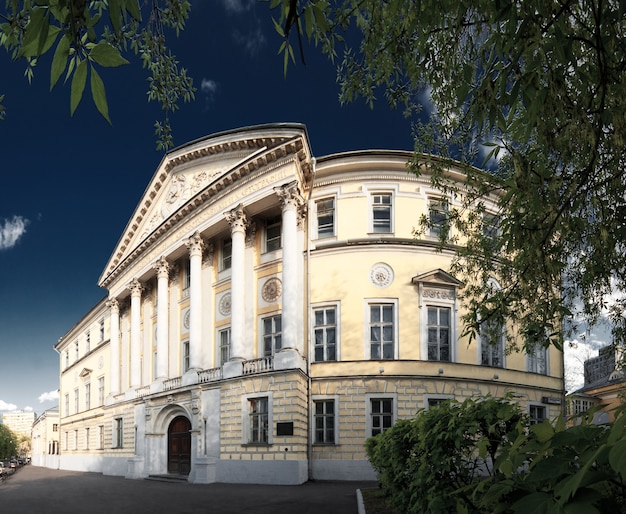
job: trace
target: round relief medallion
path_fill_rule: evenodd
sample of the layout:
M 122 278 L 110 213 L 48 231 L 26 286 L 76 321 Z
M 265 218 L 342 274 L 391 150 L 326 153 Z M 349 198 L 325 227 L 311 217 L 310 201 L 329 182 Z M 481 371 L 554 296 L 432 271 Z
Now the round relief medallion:
M 219 311 L 222 316 L 229 316 L 231 313 L 231 293 L 227 293 L 222 296 L 222 297 L 219 302 Z
M 282 283 L 280 279 L 276 278 L 271 278 L 264 283 L 262 290 L 262 297 L 266 303 L 272 303 L 276 301 L 280 296 L 282 291 Z
M 392 268 L 388 265 L 384 263 L 378 263 L 371 267 L 370 274 L 370 279 L 373 284 L 378 287 L 383 288 L 388 287 L 393 282 L 394 276 Z
M 190 324 L 190 311 L 191 310 L 187 309 L 184 314 L 183 317 L 183 325 L 185 329 L 189 330 Z

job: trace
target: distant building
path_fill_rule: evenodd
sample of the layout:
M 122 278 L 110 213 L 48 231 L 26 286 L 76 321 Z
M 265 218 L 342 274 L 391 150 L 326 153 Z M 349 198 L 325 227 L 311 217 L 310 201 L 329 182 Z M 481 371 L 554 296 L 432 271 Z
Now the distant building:
M 58 469 L 59 461 L 59 409 L 56 407 L 47 410 L 36 419 L 32 427 L 31 450 L 32 464 Z
M 98 282 L 108 293 L 55 346 L 60 356 L 60 467 L 137 478 L 162 474 L 183 475 L 192 483 L 226 482 L 299 484 L 311 479 L 374 479 L 376 475 L 365 456 L 364 440 L 391 427 L 395 421 L 446 400 L 512 393 L 535 421 L 557 417 L 563 407 L 562 353 L 553 348 L 539 348 L 531 355 L 505 352 L 504 330 L 516 331 L 512 323 L 469 345 L 460 325 L 462 281 L 447 272 L 455 249 L 438 250 L 439 231 L 446 228 L 446 206 L 458 201 L 433 188 L 426 172 L 419 177 L 406 171 L 411 152 L 362 150 L 314 159 L 305 127 L 298 124 L 273 124 L 220 133 L 182 146 L 165 155 L 119 240 Z M 433 231 L 416 239 L 413 230 L 422 214 L 434 221 Z M 462 171 L 452 168 L 446 173 L 462 183 Z M 120 184 L 109 184 L 112 200 Z
M 580 416 L 593 407 L 603 405 L 602 409 L 594 414 L 593 423 L 605 423 L 614 421 L 614 409 L 623 403 L 626 392 L 626 384 L 621 362 L 622 353 L 611 345 L 600 349 L 598 356 L 588 359 L 584 362 L 584 383 L 583 387 L 567 395 L 567 403 L 568 413 L 571 418 L 570 424 L 577 424 L 576 418 Z
M 25 436 L 30 437 L 32 426 L 36 416 L 35 412 L 18 410 L 14 411 L 5 411 L 3 414 L 2 422 L 15 433 Z

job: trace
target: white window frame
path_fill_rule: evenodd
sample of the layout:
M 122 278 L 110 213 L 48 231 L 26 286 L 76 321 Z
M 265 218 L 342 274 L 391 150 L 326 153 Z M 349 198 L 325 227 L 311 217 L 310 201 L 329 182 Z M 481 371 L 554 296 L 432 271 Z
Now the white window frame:
M 187 372 L 190 368 L 190 343 L 189 339 L 186 339 L 181 342 L 181 370 L 183 374 Z
M 395 231 L 395 223 L 394 208 L 396 201 L 396 191 L 382 188 L 380 189 L 372 187 L 368 192 L 368 214 L 369 220 L 368 224 L 369 230 L 369 234 L 379 236 L 382 234 L 393 234 Z M 390 200 L 389 213 L 389 231 L 379 231 L 375 230 L 374 209 L 375 205 L 377 205 L 373 199 L 378 196 L 389 196 Z
M 191 281 L 190 258 L 183 258 L 181 266 L 181 298 L 188 298 L 189 294 Z
M 75 388 L 74 391 L 74 413 L 76 413 L 80 412 L 79 395 L 79 388 Z
M 479 342 L 478 347 L 479 354 L 478 355 L 478 364 L 482 366 L 498 368 L 506 368 L 506 354 L 505 350 L 506 338 L 506 326 L 504 325 L 500 327 L 501 331 L 501 335 L 499 337 L 499 341 L 492 345 L 487 339 L 487 335 L 482 333 L 482 324 L 481 322 L 478 338 Z M 499 350 L 499 357 L 502 362 L 498 365 L 494 365 L 492 362 L 488 363 L 483 363 L 483 350 L 485 349 L 485 345 L 488 346 L 487 350 L 490 356 L 490 360 L 492 359 L 495 351 Z
M 217 353 L 216 358 L 216 362 L 222 367 L 230 358 L 232 349 L 231 340 L 231 326 L 223 326 L 217 329 L 216 342 L 217 342 L 216 347 Z M 222 342 L 222 337 L 224 333 L 227 333 L 228 343 L 228 354 L 229 358 L 225 361 L 223 359 L 223 355 L 222 351 L 223 347 Z
M 112 448 L 123 448 L 124 428 L 124 417 L 117 417 L 112 420 Z
M 373 413 L 371 408 L 372 400 L 381 400 L 392 399 L 392 416 L 391 427 L 394 426 L 398 418 L 398 406 L 397 393 L 390 393 L 388 394 L 366 394 L 366 410 L 366 422 L 365 424 L 366 430 L 365 434 L 367 438 L 371 437 L 373 428 L 372 417 Z
M 375 359 L 378 360 L 387 360 L 391 361 L 399 359 L 399 302 L 397 298 L 380 298 L 366 298 L 364 302 L 363 327 L 364 355 L 364 360 L 373 360 L 371 356 L 370 325 L 370 306 L 386 304 L 393 306 L 393 331 L 394 343 L 393 350 L 394 354 L 392 359 Z
M 312 444 L 316 446 L 335 446 L 340 444 L 339 429 L 340 424 L 339 421 L 339 395 L 312 395 L 311 400 L 311 405 L 310 416 L 312 421 L 310 429 L 311 430 L 310 439 Z M 333 422 L 334 438 L 334 442 L 316 442 L 316 402 L 325 402 L 328 401 L 334 401 L 334 417 Z
M 273 255 L 282 250 L 283 246 L 283 225 L 282 215 L 280 215 L 275 217 L 265 220 L 265 224 L 263 232 L 263 254 L 271 254 Z M 270 241 L 268 237 L 268 233 L 270 228 L 278 226 L 280 227 L 279 244 L 278 248 L 269 249 L 268 246 Z M 272 242 L 278 238 L 272 238 Z
M 446 214 L 443 225 L 446 219 L 449 219 L 449 212 L 451 204 L 451 200 L 443 196 L 428 196 L 427 203 L 427 216 L 431 224 L 428 228 L 428 236 L 439 240 L 441 232 L 439 224 L 432 226 L 432 212 L 444 212 L 444 210 L 435 209 L 431 208 L 437 204 L 446 206 L 445 210 Z M 448 230 L 445 238 L 449 240 L 451 228 L 448 224 Z
M 435 285 L 420 283 L 419 288 L 420 328 L 420 353 L 421 359 L 430 362 L 439 362 L 444 365 L 447 362 L 453 363 L 457 361 L 458 341 L 458 309 L 456 297 L 456 289 L 449 287 L 439 287 Z M 451 308 L 450 343 L 450 361 L 428 361 L 428 307 Z M 437 298 L 425 297 L 424 292 L 424 288 L 439 290 L 446 292 L 451 292 L 450 297 L 443 295 Z
M 530 424 L 538 424 L 549 418 L 548 417 L 548 409 L 546 405 L 533 402 L 529 402 L 527 408 Z M 544 416 L 542 420 L 538 421 L 533 418 L 530 411 L 534 408 L 543 409 Z
M 241 437 L 241 444 L 244 446 L 273 445 L 273 435 L 274 431 L 273 424 L 273 392 L 269 391 L 265 392 L 260 392 L 243 395 L 241 397 L 241 424 L 242 428 Z M 250 421 L 250 400 L 258 398 L 267 398 L 268 406 L 268 442 L 258 442 L 260 443 L 250 441 L 251 430 Z
M 336 221 L 337 215 L 337 200 L 335 195 L 330 195 L 314 199 L 315 211 L 315 229 L 316 239 L 331 239 L 336 237 L 337 224 Z M 320 235 L 320 226 L 319 219 L 320 213 L 319 204 L 322 202 L 327 202 L 332 200 L 332 222 L 331 233 L 322 235 Z M 330 209 L 327 209 L 323 212 L 330 212 Z
M 220 242 L 219 255 L 219 272 L 225 272 L 229 271 L 232 267 L 232 238 L 230 236 L 221 238 Z M 230 248 L 230 252 L 228 256 L 225 250 L 228 246 Z
M 532 356 L 530 353 L 526 355 L 526 359 L 527 371 L 532 373 L 536 373 L 542 375 L 548 376 L 550 371 L 550 361 L 549 357 L 550 353 L 548 348 L 544 347 L 541 345 L 536 345 L 533 350 Z M 544 371 L 543 372 L 530 369 L 535 367 L 535 363 L 540 362 L 536 355 L 537 350 L 543 352 Z
M 446 394 L 424 394 L 423 399 L 423 409 L 427 410 L 431 408 L 430 401 L 433 400 L 441 402 L 448 400 L 454 399 L 454 395 Z
M 341 317 L 340 314 L 340 302 L 326 302 L 322 303 L 314 304 L 311 307 L 311 343 L 312 347 L 311 352 L 312 358 L 312 362 L 336 362 L 340 361 L 340 343 L 341 339 L 340 328 L 341 323 L 340 322 Z M 319 360 L 315 359 L 316 343 L 315 333 L 316 327 L 315 312 L 319 310 L 326 310 L 332 308 L 335 310 L 335 360 L 329 360 L 325 359 Z M 326 343 L 324 346 L 324 355 L 326 358 Z M 324 325 L 325 328 L 330 325 Z
M 89 382 L 84 385 L 85 391 L 85 396 L 84 400 L 85 404 L 85 411 L 87 411 L 91 409 L 91 383 Z
M 99 406 L 103 406 L 105 402 L 105 378 L 106 377 L 102 376 L 98 378 L 98 400 Z
M 283 339 L 283 328 L 282 311 L 277 311 L 272 313 L 267 313 L 261 316 L 259 316 L 258 321 L 259 347 L 259 351 L 258 355 L 264 357 L 273 357 L 277 353 L 276 350 L 280 351 L 282 349 Z M 275 318 L 280 316 L 281 322 L 281 332 L 272 332 L 272 353 L 269 355 L 266 354 L 265 347 L 265 336 L 264 323 L 266 319 Z M 280 333 L 281 343 L 281 347 L 277 349 L 275 347 L 275 335 Z

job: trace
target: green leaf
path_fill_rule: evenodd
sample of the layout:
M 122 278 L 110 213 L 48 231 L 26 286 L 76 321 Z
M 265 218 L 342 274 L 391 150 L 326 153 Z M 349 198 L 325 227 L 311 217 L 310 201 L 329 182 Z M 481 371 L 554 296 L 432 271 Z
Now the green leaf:
M 67 60 L 69 55 L 70 41 L 69 37 L 66 33 L 60 40 L 55 51 L 51 67 L 51 75 L 50 90 L 52 90 L 65 69 L 67 64 Z
M 73 115 L 80 102 L 81 101 L 85 86 L 87 77 L 87 61 L 83 60 L 78 65 L 75 70 L 71 85 L 71 96 L 70 100 L 71 108 L 71 115 Z
M 139 22 L 141 21 L 141 12 L 138 0 L 126 0 L 126 9 L 130 14 L 133 18 L 135 20 Z
M 622 478 L 622 480 L 626 480 L 626 439 L 622 439 L 615 444 L 611 449 L 609 455 L 609 462 L 612 468 L 620 474 Z
M 106 93 L 103 81 L 100 77 L 95 68 L 91 67 L 91 90 L 93 99 L 96 106 L 101 115 L 111 124 L 108 112 L 108 106 L 106 98 Z
M 530 512 L 534 514 L 555 514 L 563 511 L 549 494 L 542 492 L 534 492 L 523 497 L 511 506 L 512 510 L 516 513 L 521 513 L 526 514 Z
M 109 15 L 111 22 L 112 27 L 115 34 L 119 34 L 122 22 L 121 9 L 120 0 L 109 0 L 108 5 L 109 11 Z
M 35 7 L 30 12 L 30 18 L 26 27 L 19 55 L 23 57 L 32 57 L 38 55 L 38 51 L 40 46 L 40 42 L 43 33 L 47 38 L 49 23 L 47 15 L 48 10 L 45 8 L 41 8 Z
M 89 55 L 89 57 L 98 64 L 104 67 L 116 67 L 130 63 L 126 59 L 122 57 L 118 49 L 103 41 L 94 46 Z

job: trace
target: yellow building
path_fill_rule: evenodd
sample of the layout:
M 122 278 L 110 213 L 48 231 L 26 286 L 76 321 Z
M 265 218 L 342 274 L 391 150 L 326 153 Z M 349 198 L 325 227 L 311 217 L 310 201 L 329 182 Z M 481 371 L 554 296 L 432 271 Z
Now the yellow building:
M 412 234 L 420 215 L 434 212 L 443 195 L 430 186 L 429 177 L 407 173 L 408 152 L 353 152 L 314 159 L 304 125 L 272 124 L 216 134 L 175 149 L 163 158 L 98 281 L 109 294 L 55 345 L 61 357 L 61 467 L 97 471 L 134 478 L 166 474 L 185 475 L 191 483 L 229 482 L 298 484 L 310 479 L 371 479 L 376 477 L 363 452 L 366 438 L 444 399 L 513 392 L 534 419 L 553 418 L 561 412 L 563 388 L 562 354 L 552 349 L 529 356 L 504 352 L 504 338 L 494 344 L 471 344 L 461 338 L 459 293 L 463 283 L 446 272 L 453 253 L 436 251 L 437 230 L 416 240 Z
M 59 409 L 56 407 L 47 410 L 36 419 L 32 426 L 31 447 L 31 452 L 32 464 L 47 467 L 55 469 L 59 468 L 59 455 L 60 451 L 59 442 Z

